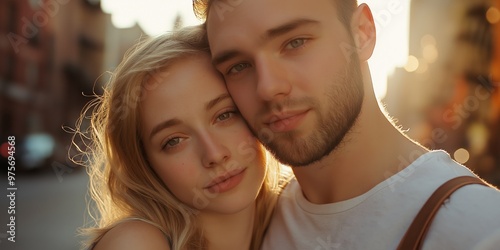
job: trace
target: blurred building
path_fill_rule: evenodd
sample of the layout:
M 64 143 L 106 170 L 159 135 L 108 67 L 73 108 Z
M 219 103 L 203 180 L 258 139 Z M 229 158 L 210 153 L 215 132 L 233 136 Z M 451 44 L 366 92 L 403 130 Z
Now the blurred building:
M 438 1 L 428 0 L 412 0 L 410 16 L 410 38 L 408 64 L 403 68 L 398 68 L 393 75 L 389 77 L 387 94 L 384 100 L 390 115 L 395 117 L 400 125 L 408 130 L 410 136 L 429 148 L 446 150 L 455 160 L 466 165 L 478 174 L 496 185 L 500 185 L 500 67 L 500 0 L 442 0 Z
M 25 167 L 47 166 L 54 161 L 65 164 L 70 164 L 67 159 L 68 146 L 72 135 L 62 130 L 64 126 L 73 127 L 85 103 L 89 102 L 91 94 L 100 92 L 100 85 L 108 79 L 103 73 L 113 69 L 122 58 L 125 51 L 145 35 L 139 26 L 126 29 L 117 29 L 112 25 L 111 16 L 100 9 L 100 0 L 1 0 L 0 5 L 0 144 L 4 143 L 9 135 L 16 136 L 18 159 L 23 155 L 28 157 L 17 162 Z M 47 156 L 43 163 L 35 161 L 37 153 L 40 159 Z

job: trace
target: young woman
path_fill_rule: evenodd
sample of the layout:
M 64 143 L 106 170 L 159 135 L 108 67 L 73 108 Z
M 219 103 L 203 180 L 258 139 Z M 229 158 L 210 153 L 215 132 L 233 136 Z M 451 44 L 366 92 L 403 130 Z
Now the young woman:
M 85 113 L 91 112 L 90 130 L 77 132 L 77 139 L 90 139 L 85 153 L 90 181 L 90 193 L 97 207 L 96 226 L 85 230 L 90 239 L 86 247 L 94 249 L 257 249 L 260 245 L 277 197 L 281 175 L 278 163 L 269 164 L 266 152 L 250 132 L 225 88 L 223 80 L 212 66 L 203 29 L 199 27 L 190 27 L 146 41 L 129 51 L 105 88 L 104 93 L 88 106 L 79 122 L 85 121 Z

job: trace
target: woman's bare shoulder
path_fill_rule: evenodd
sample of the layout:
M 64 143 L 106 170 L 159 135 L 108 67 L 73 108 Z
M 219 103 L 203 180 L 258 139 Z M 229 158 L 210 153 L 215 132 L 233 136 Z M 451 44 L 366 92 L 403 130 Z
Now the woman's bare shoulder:
M 137 250 L 141 249 L 162 250 L 170 250 L 169 242 L 165 234 L 158 228 L 146 222 L 138 220 L 133 220 L 131 221 L 127 221 L 120 223 L 108 231 L 93 248 L 93 250 Z

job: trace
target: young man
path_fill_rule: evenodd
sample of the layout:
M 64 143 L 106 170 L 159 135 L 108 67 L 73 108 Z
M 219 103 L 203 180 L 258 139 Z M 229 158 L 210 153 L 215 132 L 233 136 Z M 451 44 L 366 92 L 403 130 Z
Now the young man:
M 195 11 L 206 16 L 206 26 L 214 64 L 224 77 L 228 89 L 253 132 L 282 163 L 292 166 L 297 181 L 292 181 L 283 192 L 263 246 L 267 249 L 395 249 L 417 213 L 428 198 L 441 184 L 455 177 L 474 174 L 464 167 L 456 163 L 443 151 L 429 151 L 408 138 L 389 120 L 381 109 L 374 93 L 367 61 L 373 52 L 376 39 L 375 25 L 369 6 L 350 0 L 244 0 L 234 1 L 215 0 L 211 1 L 195 1 Z M 500 191 L 480 185 L 468 185 L 456 191 L 440 210 L 434 220 L 424 243 L 424 249 L 470 249 L 488 239 L 489 234 L 500 227 Z

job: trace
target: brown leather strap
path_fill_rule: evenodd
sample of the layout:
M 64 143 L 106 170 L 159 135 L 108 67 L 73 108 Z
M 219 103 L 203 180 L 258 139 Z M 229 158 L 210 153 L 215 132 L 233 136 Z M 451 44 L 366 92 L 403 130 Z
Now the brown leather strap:
M 444 201 L 456 190 L 465 185 L 476 184 L 489 185 L 478 178 L 471 176 L 460 176 L 448 181 L 439 187 L 430 197 L 421 209 L 410 226 L 400 243 L 397 249 L 400 250 L 416 250 L 421 248 L 429 227 L 434 217 Z

